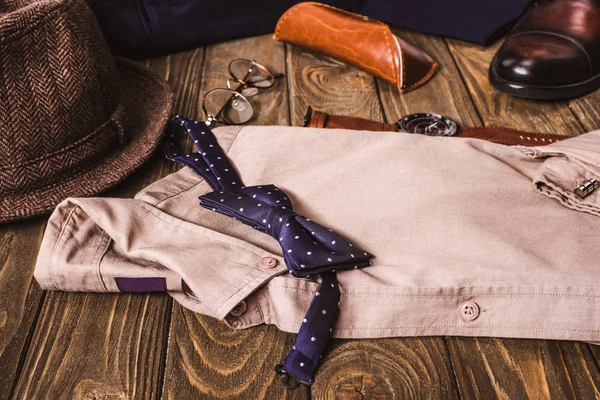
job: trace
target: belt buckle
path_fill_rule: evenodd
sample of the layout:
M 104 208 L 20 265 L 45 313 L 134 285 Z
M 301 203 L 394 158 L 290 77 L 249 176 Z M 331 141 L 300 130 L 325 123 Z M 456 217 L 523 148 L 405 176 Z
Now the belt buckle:
M 451 119 L 440 114 L 430 113 L 414 113 L 406 116 L 397 121 L 396 126 L 399 132 L 422 134 L 429 136 L 456 136 L 459 130 L 457 123 Z

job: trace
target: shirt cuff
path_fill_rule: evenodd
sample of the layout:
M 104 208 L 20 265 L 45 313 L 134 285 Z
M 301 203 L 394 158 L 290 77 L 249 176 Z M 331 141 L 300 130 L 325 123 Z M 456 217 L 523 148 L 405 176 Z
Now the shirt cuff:
M 515 146 L 519 150 L 530 157 L 543 161 L 533 177 L 533 182 L 537 191 L 547 196 L 557 200 L 566 207 L 594 215 L 600 216 L 600 190 L 594 191 L 582 199 L 575 193 L 575 189 L 592 179 L 600 182 L 600 131 L 595 131 L 545 146 L 531 147 Z

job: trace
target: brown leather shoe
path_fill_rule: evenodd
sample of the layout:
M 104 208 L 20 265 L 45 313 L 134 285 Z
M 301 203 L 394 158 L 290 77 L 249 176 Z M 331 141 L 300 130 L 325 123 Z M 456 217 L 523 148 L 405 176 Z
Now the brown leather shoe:
M 543 0 L 533 2 L 525 14 L 510 32 L 492 60 L 489 72 L 489 81 L 497 89 L 516 96 L 535 99 L 555 100 L 576 97 L 592 91 L 600 86 L 600 0 Z

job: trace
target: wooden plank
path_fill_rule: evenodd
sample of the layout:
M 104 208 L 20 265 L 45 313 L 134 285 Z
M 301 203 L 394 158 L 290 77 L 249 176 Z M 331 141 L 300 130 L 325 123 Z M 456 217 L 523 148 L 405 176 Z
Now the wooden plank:
M 0 226 L 0 369 L 0 399 L 6 399 L 10 398 L 16 379 L 20 372 L 20 366 L 22 362 L 22 356 L 27 348 L 27 340 L 34 325 L 39 306 L 43 296 L 38 284 L 33 282 L 33 269 L 45 224 L 45 219 L 38 219 L 17 223 L 7 224 Z
M 594 344 L 589 344 L 590 350 L 596 361 L 596 363 L 600 368 L 600 345 Z
M 600 129 L 600 90 L 596 90 L 596 91 L 585 96 L 571 101 L 568 103 L 571 110 L 576 116 L 584 128 L 584 132 Z
M 455 383 L 448 352 L 443 339 L 431 337 L 427 338 L 418 338 L 359 340 L 334 340 L 312 388 L 313 399 L 389 399 L 393 398 L 402 399 L 427 398 L 434 399 L 450 399 L 459 398 Z
M 438 70 L 432 79 L 423 86 L 414 90 L 402 94 L 392 85 L 382 80 L 377 81 L 380 95 L 387 122 L 394 122 L 408 114 L 418 112 L 431 112 L 441 114 L 454 120 L 463 126 L 474 126 L 481 125 L 481 120 L 465 86 L 443 39 L 414 32 L 395 29 L 395 33 L 400 37 L 431 55 L 439 64 Z
M 117 294 L 94 294 L 50 292 L 46 296 L 15 394 L 16 398 L 88 398 L 159 398 L 162 390 L 162 373 L 164 368 L 172 302 L 167 294 L 139 295 Z M 148 65 L 157 73 L 168 78 L 173 88 L 181 97 L 196 100 L 193 91 L 198 83 L 203 59 L 202 49 L 150 61 Z M 108 192 L 107 196 L 130 197 L 145 186 L 177 169 L 174 163 L 167 162 L 158 152 L 148 163 L 124 182 Z M 188 104 L 179 100 L 175 107 L 186 111 Z M 192 96 L 187 94 L 185 87 L 191 88 Z M 179 81 L 178 73 L 184 77 Z M 27 268 L 33 269 L 33 262 Z
M 255 399 L 296 399 L 307 398 L 308 391 L 304 388 L 293 391 L 286 390 L 272 368 L 281 361 L 293 343 L 293 335 L 282 333 L 273 326 L 259 326 L 239 331 L 228 328 L 223 322 L 197 314 L 175 303 L 165 376 L 164 397 L 174 399 L 200 398 Z M 272 41 L 270 34 L 258 37 L 223 43 L 207 47 L 202 82 L 194 110 L 188 110 L 201 117 L 202 95 L 214 88 L 225 87 L 229 76 L 227 67 L 230 61 L 237 58 L 255 59 L 274 73 L 285 73 L 285 61 L 283 44 Z M 262 90 L 250 99 L 255 111 L 255 117 L 250 123 L 264 125 L 289 125 L 287 84 L 285 79 L 279 79 L 272 88 Z
M 288 82 L 290 93 L 290 111 L 292 126 L 302 126 L 308 106 L 312 106 L 316 110 L 343 115 L 360 116 L 367 118 L 376 119 L 381 117 L 382 111 L 376 89 L 374 78 L 365 72 L 320 54 L 306 51 L 292 45 L 286 45 L 287 57 Z
M 520 398 L 555 398 L 566 399 L 599 398 L 600 370 L 586 344 L 553 341 L 481 338 L 448 338 L 449 344 L 462 399 L 497 398 L 515 399 Z
M 403 339 L 334 341 L 331 352 L 325 355 L 311 392 L 313 398 L 386 398 L 396 395 L 399 399 L 409 395 L 416 397 L 448 398 L 457 396 L 450 360 L 442 338 L 411 339 Z M 371 75 L 339 62 L 294 46 L 287 46 L 287 67 L 290 89 L 290 106 L 293 124 L 301 125 L 308 105 L 325 112 L 380 120 L 384 120 L 383 108 L 389 107 L 387 103 L 382 107 L 377 90 L 378 84 Z M 387 87 L 383 92 L 382 98 L 393 96 Z
M 584 343 L 568 342 L 557 342 L 566 366 L 566 373 L 570 374 L 567 378 L 572 385 L 575 400 L 587 397 L 592 398 L 600 398 L 600 369 L 596 359 L 589 345 Z M 550 346 L 552 342 L 545 342 Z
M 545 398 L 550 397 L 565 398 L 598 397 L 598 366 L 588 345 L 576 342 L 557 342 L 537 340 L 520 340 L 476 338 L 456 338 L 447 339 L 461 395 L 466 398 L 479 398 L 483 395 L 492 397 L 513 398 Z M 571 136 L 582 133 L 584 129 L 578 117 L 570 110 L 566 102 L 539 102 L 515 98 L 492 89 L 488 81 L 487 74 L 490 61 L 499 45 L 487 48 L 454 40 L 446 40 L 455 62 L 469 90 L 470 95 L 484 124 L 504 126 L 533 131 L 550 132 Z M 579 106 L 584 107 L 591 106 L 583 102 Z
M 162 58 L 150 59 L 145 64 L 156 73 L 164 77 L 168 80 L 173 92 L 175 112 L 187 117 L 195 119 L 201 118 L 200 95 L 200 85 L 202 78 L 202 71 L 206 48 L 201 47 L 186 52 L 170 55 Z
M 472 99 L 485 125 L 492 125 L 539 132 L 554 133 L 567 136 L 572 136 L 582 133 L 583 129 L 576 117 L 570 110 L 565 102 L 543 102 L 517 98 L 495 90 L 488 82 L 488 69 L 492 58 L 500 44 L 486 48 L 481 46 L 447 38 L 447 42 L 459 71 L 469 90 Z
M 293 391 L 286 390 L 273 368 L 283 359 L 292 346 L 295 335 L 282 333 L 274 326 L 263 325 L 239 331 L 231 329 L 222 322 L 190 311 L 177 304 L 173 315 L 172 334 L 169 349 L 165 380 L 165 398 L 174 399 L 200 398 L 207 399 L 308 399 L 308 392 L 305 386 Z
M 169 301 L 166 295 L 83 294 L 60 292 L 52 292 L 47 295 L 15 396 L 22 399 L 43 398 L 158 398 L 160 394 L 159 380 L 163 355 L 163 344 L 167 335 Z

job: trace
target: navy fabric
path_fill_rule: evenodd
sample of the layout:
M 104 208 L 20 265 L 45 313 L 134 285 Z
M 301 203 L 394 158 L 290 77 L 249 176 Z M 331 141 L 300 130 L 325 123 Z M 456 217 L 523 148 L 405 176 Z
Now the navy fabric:
M 309 383 L 313 382 L 315 372 L 339 314 L 340 291 L 336 277 L 336 270 L 358 269 L 371 265 L 372 255 L 356 247 L 345 238 L 331 230 L 294 212 L 292 202 L 284 191 L 271 184 L 246 187 L 218 143 L 216 137 L 204 123 L 176 116 L 169 121 L 166 139 L 163 147 L 167 158 L 190 167 L 207 181 L 215 191 L 200 196 L 200 205 L 238 220 L 278 240 L 289 272 L 295 277 L 306 277 L 317 274 L 321 277 L 320 287 L 314 298 L 304 319 L 293 347 L 283 363 L 283 371 Z M 197 148 L 197 152 L 184 154 L 176 140 L 183 135 L 189 135 Z
M 162 277 L 115 277 L 114 280 L 120 292 L 140 293 L 153 292 L 162 292 L 167 291 L 166 279 Z
M 88 0 L 99 22 L 107 41 L 115 53 L 126 56 L 145 56 L 165 54 L 217 42 L 273 32 L 278 18 L 289 8 L 301 1 L 295 0 L 220 0 Z M 358 0 L 323 0 L 322 2 L 398 26 L 422 32 L 459 38 L 481 44 L 487 44 L 495 38 L 499 32 L 524 11 L 529 0 L 422 0 L 418 1 Z
M 234 190 L 222 190 L 209 193 L 201 197 L 201 205 L 205 207 L 237 219 L 277 239 L 282 247 L 285 261 L 291 274 L 296 277 L 305 277 L 330 271 L 336 269 L 354 269 L 369 266 L 369 260 L 372 256 L 365 252 L 355 248 L 346 240 L 332 231 L 294 212 L 291 203 L 283 191 L 271 184 L 262 186 L 246 187 Z M 226 184 L 229 182 L 220 180 Z
M 162 55 L 213 43 L 273 32 L 278 19 L 286 10 L 299 2 L 298 0 L 223 0 L 219 1 L 209 0 L 87 0 L 95 14 L 109 45 L 114 53 L 128 57 L 138 57 Z M 355 11 L 359 10 L 359 0 L 324 0 L 323 3 Z
M 376 0 L 366 0 L 360 12 L 375 19 L 405 28 L 425 33 L 456 38 L 484 45 L 488 45 L 508 30 L 511 25 L 525 10 L 530 0 L 422 0 L 416 1 L 406 0 L 398 1 Z

